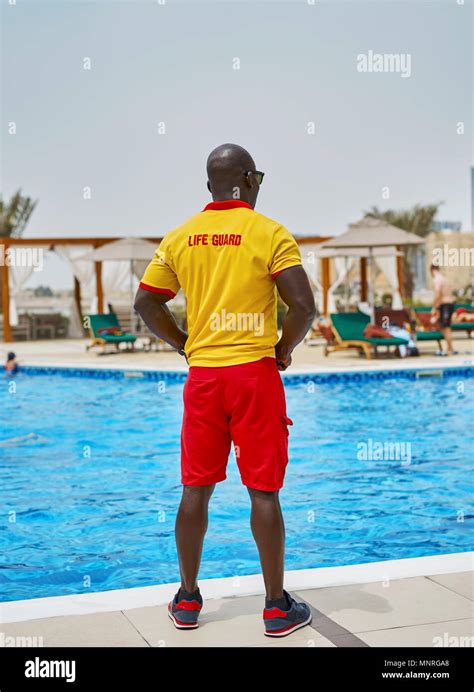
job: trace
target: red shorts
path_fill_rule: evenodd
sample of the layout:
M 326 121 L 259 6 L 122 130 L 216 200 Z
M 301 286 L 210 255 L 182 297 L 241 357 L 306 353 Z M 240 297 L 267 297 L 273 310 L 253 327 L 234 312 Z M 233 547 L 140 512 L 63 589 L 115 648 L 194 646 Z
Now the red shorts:
M 282 487 L 288 458 L 288 426 L 293 422 L 286 416 L 286 404 L 283 384 L 274 358 L 266 357 L 258 361 L 231 366 L 215 367 L 191 366 L 183 391 L 184 409 L 181 437 L 181 463 L 182 481 L 184 485 L 199 486 L 212 484 L 226 479 L 226 469 L 232 441 L 234 446 L 238 466 L 243 484 L 254 489 L 266 491 L 276 491 Z

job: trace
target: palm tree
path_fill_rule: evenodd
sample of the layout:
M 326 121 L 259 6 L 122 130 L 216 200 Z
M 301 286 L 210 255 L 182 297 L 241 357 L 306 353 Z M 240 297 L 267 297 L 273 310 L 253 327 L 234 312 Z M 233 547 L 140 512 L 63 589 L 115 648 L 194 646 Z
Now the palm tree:
M 0 197 L 0 237 L 20 237 L 24 230 L 33 211 L 37 205 L 37 201 L 33 201 L 30 197 L 23 196 L 20 189 L 13 195 L 8 203 L 5 203 L 1 194 Z
M 366 216 L 384 220 L 393 225 L 404 230 L 414 233 L 424 238 L 432 231 L 433 221 L 437 214 L 442 202 L 436 204 L 432 204 L 424 206 L 420 205 L 416 205 L 410 209 L 397 211 L 393 210 L 380 211 L 375 205 L 363 214 Z M 417 250 L 410 246 L 405 248 L 403 260 L 404 293 L 405 297 L 411 299 L 413 291 L 413 275 L 412 270 L 414 254 Z
M 2 195 L 0 193 L 0 238 L 5 237 L 20 237 L 22 234 L 38 201 L 33 201 L 30 197 L 26 197 L 21 194 L 21 188 L 11 198 L 9 202 L 5 203 Z M 2 307 L 2 285 L 0 282 L 0 311 Z

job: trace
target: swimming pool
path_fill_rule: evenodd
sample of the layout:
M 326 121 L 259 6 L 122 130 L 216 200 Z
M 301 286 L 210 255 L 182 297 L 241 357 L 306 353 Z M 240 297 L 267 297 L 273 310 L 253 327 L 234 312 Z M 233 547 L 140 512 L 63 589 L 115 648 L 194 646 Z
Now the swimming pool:
M 179 469 L 179 438 L 183 373 L 145 373 L 143 377 L 125 377 L 123 372 L 31 368 L 15 377 L 16 394 L 5 379 L 1 390 L 0 471 L 2 506 L 0 529 L 0 601 L 143 586 L 179 580 L 174 539 L 174 522 L 180 494 Z M 287 570 L 342 565 L 472 550 L 472 451 L 473 368 L 452 368 L 442 376 L 418 377 L 415 372 L 332 375 L 299 375 L 285 379 L 289 415 L 295 421 L 290 433 L 290 462 L 281 498 L 287 524 Z M 249 529 L 249 500 L 231 456 L 227 481 L 218 485 L 211 501 L 209 526 L 200 577 L 207 578 L 259 573 L 258 555 Z

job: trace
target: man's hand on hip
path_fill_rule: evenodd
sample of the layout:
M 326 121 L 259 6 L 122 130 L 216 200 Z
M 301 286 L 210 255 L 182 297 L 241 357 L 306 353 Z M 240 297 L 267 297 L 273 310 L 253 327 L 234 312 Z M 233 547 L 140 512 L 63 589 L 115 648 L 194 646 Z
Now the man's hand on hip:
M 278 370 L 283 371 L 287 369 L 292 363 L 291 351 L 285 343 L 280 340 L 277 344 L 275 348 L 275 353 Z

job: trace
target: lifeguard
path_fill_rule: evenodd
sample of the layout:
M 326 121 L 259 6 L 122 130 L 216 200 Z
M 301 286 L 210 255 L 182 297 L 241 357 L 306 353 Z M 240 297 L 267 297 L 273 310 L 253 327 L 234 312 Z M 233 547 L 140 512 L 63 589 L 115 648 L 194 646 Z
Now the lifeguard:
M 214 200 L 181 226 L 166 235 L 143 276 L 134 305 L 152 332 L 185 355 L 190 367 L 184 390 L 184 411 L 181 438 L 181 478 L 184 488 L 176 523 L 176 539 L 180 563 L 181 587 L 169 607 L 169 615 L 178 629 L 196 628 L 203 602 L 197 582 L 203 542 L 207 526 L 208 504 L 216 484 L 226 479 L 226 469 L 232 441 L 238 452 L 237 461 L 243 483 L 248 489 L 252 504 L 251 527 L 259 552 L 266 592 L 264 615 L 265 634 L 274 637 L 284 636 L 309 623 L 312 614 L 306 604 L 297 602 L 283 589 L 284 569 L 284 527 L 278 493 L 283 484 L 288 458 L 288 426 L 293 423 L 287 415 L 284 390 L 279 371 L 290 366 L 292 350 L 304 337 L 314 318 L 315 310 L 313 295 L 295 240 L 281 224 L 257 213 L 254 209 L 263 176 L 246 150 L 234 144 L 225 144 L 212 151 L 207 161 L 208 187 Z M 186 297 L 188 333 L 180 329 L 165 304 L 182 288 Z M 276 323 L 277 291 L 288 307 L 279 340 Z M 240 190 L 240 199 L 234 199 L 234 190 Z

